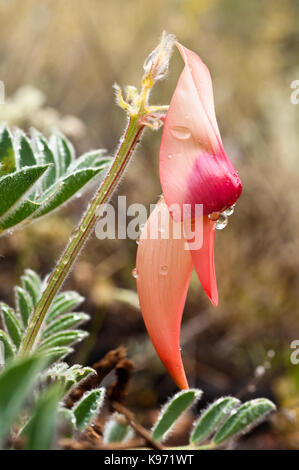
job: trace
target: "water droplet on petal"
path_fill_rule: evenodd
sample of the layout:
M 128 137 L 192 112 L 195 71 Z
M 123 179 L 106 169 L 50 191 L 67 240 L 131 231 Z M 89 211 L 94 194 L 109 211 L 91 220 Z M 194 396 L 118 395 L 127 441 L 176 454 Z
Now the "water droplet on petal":
M 168 274 L 168 266 L 166 265 L 162 265 L 160 269 L 160 274 L 164 276 Z
M 134 268 L 131 273 L 134 278 L 137 279 L 138 277 L 138 272 L 136 268 Z
M 216 222 L 216 229 L 220 230 L 224 229 L 227 226 L 228 222 L 228 218 L 226 214 L 222 213 L 221 213 L 217 221 Z
M 171 134 L 176 138 L 180 140 L 185 140 L 189 139 L 191 135 L 191 131 L 186 127 L 180 126 L 175 126 L 170 129 Z
M 213 221 L 217 221 L 219 218 L 221 214 L 220 212 L 213 212 L 208 215 L 209 219 Z
M 172 159 L 173 155 L 172 154 L 168 154 L 168 158 L 171 159 Z
M 230 206 L 232 207 L 227 208 L 224 212 L 225 215 L 227 216 L 231 216 L 234 212 L 235 205 Z

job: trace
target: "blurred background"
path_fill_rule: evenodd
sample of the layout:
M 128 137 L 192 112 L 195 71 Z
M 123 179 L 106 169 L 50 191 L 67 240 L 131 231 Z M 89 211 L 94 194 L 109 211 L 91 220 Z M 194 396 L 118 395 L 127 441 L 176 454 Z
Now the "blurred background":
M 113 83 L 139 86 L 143 61 L 157 43 L 163 29 L 176 35 L 180 42 L 197 52 L 208 66 L 213 79 L 217 116 L 226 151 L 238 169 L 244 186 L 244 192 L 226 229 L 216 234 L 216 268 L 221 305 L 216 309 L 210 305 L 195 275 L 192 279 L 183 320 L 182 337 L 183 358 L 190 384 L 205 390 L 200 407 L 224 394 L 235 394 L 243 399 L 264 396 L 274 399 L 280 410 L 268 424 L 251 434 L 238 446 L 253 448 L 299 448 L 299 365 L 292 365 L 290 343 L 299 338 L 299 222 L 298 203 L 299 159 L 299 106 L 291 103 L 291 82 L 299 78 L 299 0 L 245 0 L 113 0 L 108 2 L 103 0 L 0 0 L 0 79 L 5 83 L 6 103 L 0 106 L 0 120 L 28 131 L 33 126 L 47 134 L 58 128 L 72 140 L 79 154 L 94 148 L 106 148 L 112 155 L 126 123 L 125 113 L 114 104 Z M 149 424 L 163 400 L 177 389 L 156 356 L 147 336 L 137 302 L 135 280 L 131 273 L 135 265 L 136 243 L 130 239 L 101 241 L 92 235 L 64 288 L 77 289 L 87 299 L 83 307 L 93 318 L 86 326 L 90 334 L 70 360 L 90 365 L 110 350 L 122 345 L 128 349 L 128 356 L 136 365 L 130 386 L 126 404 L 136 412 L 143 423 Z M 85 195 L 54 214 L 12 235 L 0 238 L 0 299 L 12 302 L 12 290 L 25 268 L 30 267 L 44 276 L 50 271 L 87 203 L 89 195 Z M 158 173 L 158 151 L 161 132 L 147 131 L 118 193 L 127 196 L 129 203 L 155 203 L 160 192 Z M 171 61 L 168 79 L 157 85 L 152 96 L 151 104 L 168 104 L 183 64 L 176 50 Z M 186 425 L 193 418 L 186 414 Z

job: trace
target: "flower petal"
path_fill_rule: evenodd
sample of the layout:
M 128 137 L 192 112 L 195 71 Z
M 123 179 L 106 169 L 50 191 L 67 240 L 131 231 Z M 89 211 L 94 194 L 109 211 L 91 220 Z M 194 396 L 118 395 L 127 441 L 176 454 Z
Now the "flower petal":
M 223 161 L 216 156 L 204 152 L 195 159 L 193 167 L 188 179 L 188 183 L 185 198 L 185 204 L 190 204 L 193 214 L 196 204 L 203 204 L 203 214 L 207 215 L 213 212 L 221 212 L 234 204 L 241 195 L 242 187 L 239 177 L 235 169 L 232 172 L 229 168 L 229 165 L 225 165 Z
M 195 204 L 203 204 L 203 213 L 208 214 L 214 211 L 221 211 L 233 204 L 240 195 L 241 191 L 241 183 L 234 167 L 224 152 L 215 115 L 213 94 L 211 78 L 207 67 L 196 54 L 181 45 L 177 44 L 185 63 L 184 67 L 173 95 L 165 121 L 160 148 L 159 163 L 160 178 L 165 201 L 169 207 L 177 203 L 181 209 L 175 208 L 172 212 L 173 217 L 177 221 L 182 219 L 182 205 L 188 203 Z
M 185 63 L 186 68 L 191 75 L 194 85 L 195 85 L 200 102 L 212 129 L 208 132 L 212 132 L 221 143 L 221 138 L 216 118 L 215 112 L 213 90 L 211 76 L 208 68 L 197 54 L 185 47 L 179 43 L 176 43 L 177 46 Z
M 204 216 L 202 226 L 203 232 L 202 247 L 196 250 L 190 249 L 190 251 L 195 268 L 198 276 L 203 288 L 211 301 L 216 307 L 218 304 L 218 293 L 215 270 L 214 259 L 215 222 L 209 219 L 208 216 Z M 190 248 L 191 248 L 191 243 L 189 243 Z
M 136 265 L 137 273 L 137 287 L 142 314 L 151 340 L 162 362 L 178 386 L 183 389 L 188 388 L 180 351 L 180 330 L 182 315 L 193 266 L 189 250 L 185 248 L 185 240 L 183 235 L 178 239 L 174 239 L 176 230 L 181 229 L 181 223 L 174 223 L 164 202 L 160 202 L 150 216 L 142 232 L 139 242 Z

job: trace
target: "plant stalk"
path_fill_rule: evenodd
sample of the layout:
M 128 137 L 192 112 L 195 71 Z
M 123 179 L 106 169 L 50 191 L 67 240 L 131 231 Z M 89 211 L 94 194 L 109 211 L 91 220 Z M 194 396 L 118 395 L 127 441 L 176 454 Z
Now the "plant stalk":
M 79 253 L 95 226 L 97 220 L 101 213 L 101 205 L 107 203 L 120 180 L 129 162 L 134 149 L 145 126 L 139 123 L 139 115 L 130 117 L 125 134 L 122 140 L 111 167 L 106 176 L 103 182 L 88 206 L 87 210 L 78 226 L 73 232 L 64 252 L 50 276 L 48 280 L 47 285 L 30 318 L 26 334 L 20 348 L 20 355 L 24 355 L 29 354 L 38 338 L 44 319 L 53 300 L 71 269 Z

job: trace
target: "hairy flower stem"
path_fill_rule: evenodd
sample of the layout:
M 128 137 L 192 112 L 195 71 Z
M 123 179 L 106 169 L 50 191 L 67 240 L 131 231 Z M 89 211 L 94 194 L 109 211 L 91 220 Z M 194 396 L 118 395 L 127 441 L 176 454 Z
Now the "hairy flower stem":
M 26 334 L 20 348 L 20 354 L 23 355 L 30 353 L 37 339 L 47 312 L 53 300 L 71 269 L 81 249 L 92 231 L 101 212 L 101 205 L 107 203 L 120 180 L 129 162 L 134 149 L 145 126 L 140 124 L 138 115 L 130 117 L 127 128 L 111 167 L 99 189 L 91 201 L 80 223 L 73 233 L 62 255 L 48 280 L 47 285 L 31 316 Z

